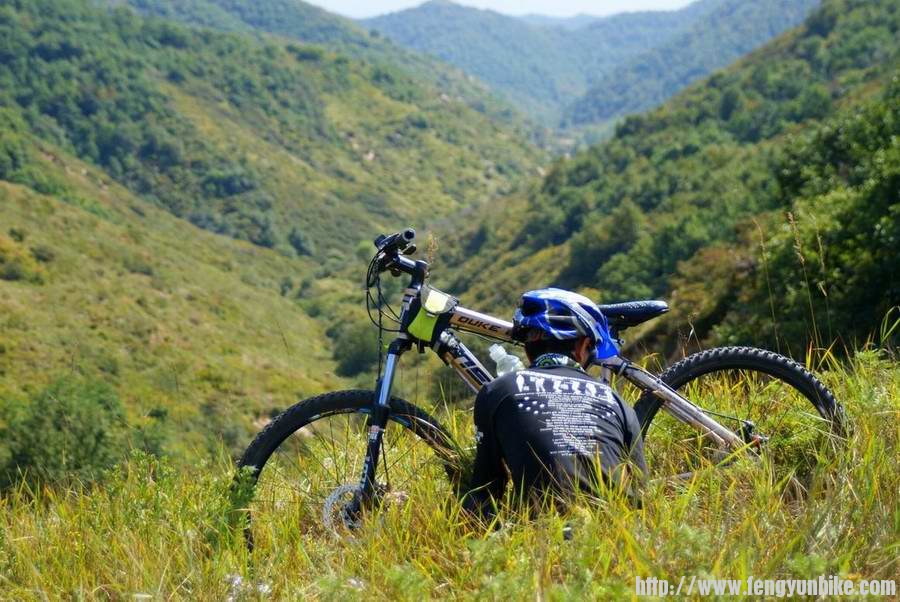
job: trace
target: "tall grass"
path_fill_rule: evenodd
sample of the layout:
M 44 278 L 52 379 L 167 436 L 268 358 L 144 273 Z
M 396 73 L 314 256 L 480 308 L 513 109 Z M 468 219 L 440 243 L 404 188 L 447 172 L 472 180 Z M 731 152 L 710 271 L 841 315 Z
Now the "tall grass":
M 301 526 L 284 520 L 272 543 L 250 555 L 230 523 L 229 486 L 235 469 L 229 460 L 176 469 L 164 461 L 137 455 L 114 471 L 102 487 L 17 489 L 0 499 L 0 596 L 9 599 L 247 599 L 312 597 L 324 599 L 522 598 L 569 599 L 630 597 L 636 575 L 675 579 L 683 575 L 723 577 L 813 577 L 830 574 L 871 578 L 897 578 L 900 553 L 900 367 L 881 352 L 858 352 L 850 362 L 825 374 L 830 385 L 849 410 L 853 432 L 845 450 L 821 462 L 805 495 L 792 495 L 762 467 L 756 465 L 724 470 L 702 470 L 687 482 L 656 480 L 647 489 L 641 509 L 615 497 L 527 518 L 506 509 L 501 530 L 485 529 L 467 519 L 438 493 L 446 489 L 424 480 L 411 486 L 410 502 L 394 504 L 368 520 L 355 537 L 341 539 L 323 533 L 301 536 Z M 465 431 L 471 419 L 462 409 L 445 409 L 441 420 Z M 572 539 L 564 539 L 563 526 L 572 525 Z

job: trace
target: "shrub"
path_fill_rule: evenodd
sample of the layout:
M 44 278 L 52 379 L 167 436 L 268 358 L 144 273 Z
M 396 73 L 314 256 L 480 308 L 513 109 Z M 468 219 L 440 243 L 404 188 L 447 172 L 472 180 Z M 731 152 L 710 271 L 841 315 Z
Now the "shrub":
M 341 329 L 336 338 L 334 357 L 337 362 L 337 373 L 342 376 L 355 376 L 363 373 L 371 369 L 377 361 L 378 355 L 378 347 L 376 331 L 370 324 L 361 322 L 348 325 Z
M 23 139 L 9 132 L 0 132 L 0 179 L 5 180 L 9 180 L 23 168 L 29 161 L 29 155 Z
M 123 261 L 124 267 L 130 272 L 136 274 L 148 276 L 154 276 L 154 271 L 152 265 L 144 258 L 138 255 L 131 254 L 125 257 Z
M 236 168 L 215 170 L 208 173 L 204 179 L 203 184 L 204 192 L 212 197 L 223 198 L 233 196 L 247 192 L 256 189 L 258 186 L 255 175 L 247 170 L 235 167 Z
M 293 290 L 294 286 L 294 282 L 289 276 L 285 276 L 281 281 L 280 286 L 280 292 L 281 296 L 286 296 Z
M 50 247 L 43 245 L 38 245 L 31 248 L 31 253 L 35 260 L 41 263 L 50 263 L 55 259 L 56 255 L 54 251 Z
M 315 46 L 300 46 L 291 44 L 287 46 L 287 50 L 299 61 L 318 61 L 322 60 L 324 53 L 323 49 Z
M 123 406 L 114 391 L 105 383 L 72 377 L 58 380 L 24 404 L 9 404 L 0 408 L 0 440 L 7 448 L 0 458 L 0 488 L 7 488 L 23 478 L 33 484 L 58 482 L 68 478 L 76 478 L 85 482 L 96 480 L 103 472 L 119 460 L 125 448 L 125 423 Z
M 0 280 L 28 282 L 34 284 L 40 284 L 44 282 L 45 271 L 23 245 L 15 239 L 0 234 Z M 17 238 L 25 239 L 21 232 L 15 230 Z
M 288 236 L 288 241 L 292 248 L 294 249 L 298 256 L 309 256 L 314 254 L 314 247 L 312 241 L 302 232 L 295 227 L 290 232 Z

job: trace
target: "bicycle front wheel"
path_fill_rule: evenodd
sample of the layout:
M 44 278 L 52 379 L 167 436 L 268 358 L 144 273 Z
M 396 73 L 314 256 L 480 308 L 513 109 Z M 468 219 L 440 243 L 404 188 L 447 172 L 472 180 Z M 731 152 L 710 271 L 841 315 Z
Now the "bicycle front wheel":
M 366 421 L 375 397 L 374 391 L 350 390 L 321 395 L 298 403 L 274 418 L 250 445 L 241 458 L 242 484 L 250 489 L 245 526 L 248 544 L 255 548 L 270 548 L 275 544 L 298 542 L 304 537 L 328 534 L 344 534 L 354 526 L 343 511 L 356 492 L 360 481 L 367 443 Z M 413 494 L 449 496 L 458 480 L 460 471 L 457 447 L 448 432 L 425 411 L 403 400 L 391 398 L 390 418 L 383 437 L 382 453 L 376 476 L 377 504 L 406 503 Z
M 745 441 L 769 460 L 778 477 L 791 476 L 802 479 L 822 460 L 839 446 L 847 429 L 843 408 L 824 384 L 797 362 L 773 352 L 749 347 L 728 347 L 708 350 L 693 354 L 671 366 L 659 378 L 725 426 L 742 435 Z M 663 401 L 646 391 L 634 406 L 647 444 L 648 464 L 657 466 L 655 472 L 667 474 L 690 472 L 715 463 L 717 455 L 706 447 L 707 441 L 693 428 L 660 411 Z

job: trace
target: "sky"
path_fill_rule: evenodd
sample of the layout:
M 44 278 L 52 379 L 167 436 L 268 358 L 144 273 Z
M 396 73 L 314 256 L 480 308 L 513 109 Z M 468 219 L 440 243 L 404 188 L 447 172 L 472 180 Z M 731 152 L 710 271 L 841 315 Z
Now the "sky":
M 680 8 L 690 3 L 690 0 L 454 0 L 460 4 L 489 9 L 506 14 L 519 15 L 531 13 L 555 16 L 572 16 L 578 14 L 587 14 L 601 16 L 627 11 L 648 10 L 667 10 Z M 368 17 L 412 7 L 421 4 L 423 0 L 306 0 L 311 3 L 336 13 L 355 18 Z

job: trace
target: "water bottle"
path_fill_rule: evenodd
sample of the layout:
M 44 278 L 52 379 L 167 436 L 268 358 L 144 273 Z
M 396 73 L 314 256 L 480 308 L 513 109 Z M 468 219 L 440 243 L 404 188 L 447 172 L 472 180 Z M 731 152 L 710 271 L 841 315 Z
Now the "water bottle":
M 522 370 L 525 368 L 522 362 L 517 356 L 510 354 L 499 344 L 493 344 L 489 349 L 490 356 L 496 364 L 497 375 L 498 377 L 513 371 Z

